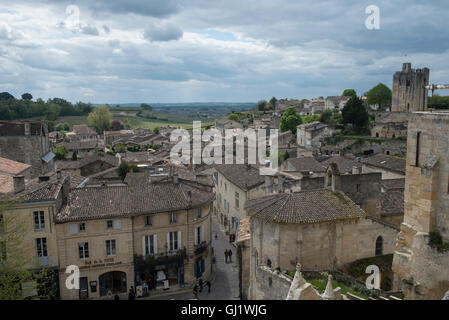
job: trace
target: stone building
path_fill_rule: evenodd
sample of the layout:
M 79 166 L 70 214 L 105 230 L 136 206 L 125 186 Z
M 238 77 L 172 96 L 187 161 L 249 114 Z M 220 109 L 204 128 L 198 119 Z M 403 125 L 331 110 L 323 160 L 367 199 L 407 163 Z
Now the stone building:
M 449 242 L 449 134 L 449 113 L 441 112 L 417 112 L 412 114 L 408 129 L 408 143 L 406 169 L 405 196 L 405 213 L 397 243 L 393 261 L 393 270 L 401 280 L 402 291 L 407 299 L 441 299 L 449 288 L 449 251 L 442 245 Z
M 406 160 L 402 158 L 384 154 L 377 154 L 372 156 L 359 159 L 363 165 L 362 171 L 363 173 L 374 172 L 382 172 L 382 180 L 393 179 L 399 179 L 404 178 L 405 174 L 406 166 Z
M 9 193 L 14 191 L 14 187 L 17 182 L 22 180 L 19 176 L 23 176 L 23 181 L 25 184 L 25 180 L 29 180 L 30 178 L 29 170 L 32 166 L 25 164 L 4 158 L 0 158 L 0 193 Z
M 30 172 L 31 179 L 47 173 L 54 169 L 54 163 L 53 159 L 55 155 L 51 151 L 51 145 L 49 139 L 48 127 L 47 122 L 38 120 L 36 121 L 19 122 L 13 121 L 0 121 L 0 157 L 24 163 L 31 165 Z
M 66 172 L 69 172 L 86 177 L 95 174 L 99 173 L 105 170 L 118 167 L 120 163 L 120 158 L 107 154 L 96 154 L 94 155 L 88 156 L 80 160 L 72 161 L 57 161 L 56 165 L 58 170 L 62 170 Z
M 313 123 L 302 124 L 297 127 L 297 143 L 300 148 L 308 150 L 318 150 L 322 145 L 321 140 L 325 137 L 330 136 L 332 132 L 330 130 L 328 125 L 320 122 L 311 122 Z
M 327 96 L 325 100 L 325 110 L 340 111 L 344 108 L 345 104 L 349 101 L 351 97 L 347 96 Z
M 265 178 L 259 174 L 259 168 L 251 165 L 241 164 L 236 164 L 228 165 L 215 165 L 216 172 L 215 185 L 216 198 L 214 202 L 214 207 L 218 216 L 218 219 L 228 233 L 235 234 L 241 219 L 248 216 L 245 207 L 247 200 L 260 196 L 264 194 L 263 186 L 265 182 Z
M 341 187 L 347 184 L 342 182 L 335 165 L 330 172 L 330 178 L 327 174 L 323 185 L 327 188 L 288 193 L 278 193 L 254 199 L 248 200 L 246 206 L 248 213 L 251 217 L 250 262 L 250 287 L 246 289 L 251 300 L 265 296 L 256 275 L 261 275 L 259 266 L 263 266 L 281 271 L 294 270 L 298 262 L 307 270 L 328 270 L 341 269 L 350 262 L 364 258 L 393 253 L 398 228 L 368 215 L 348 196 L 342 192 Z
M 391 112 L 404 112 L 423 111 L 427 110 L 427 91 L 425 88 L 429 83 L 429 68 L 417 69 L 416 70 L 411 68 L 411 63 L 403 63 L 402 71 L 396 72 L 393 77 L 392 104 Z
M 69 138 L 74 141 L 95 140 L 95 142 L 98 138 L 98 135 L 96 131 L 92 128 L 86 125 L 74 125 L 73 127 L 73 131 L 68 133 Z
M 211 262 L 210 212 L 213 195 L 209 189 L 170 176 L 167 180 L 151 184 L 132 186 L 76 189 L 71 193 L 67 204 L 56 217 L 56 226 L 59 252 L 61 299 L 100 298 L 109 298 L 109 292 L 125 297 L 130 286 L 137 287 L 138 295 L 144 295 L 148 288 L 162 290 L 168 285 L 172 290 L 184 285 L 190 285 L 199 277 L 207 278 L 210 276 Z M 64 271 L 68 265 L 79 265 L 81 274 L 80 291 L 66 289 Z

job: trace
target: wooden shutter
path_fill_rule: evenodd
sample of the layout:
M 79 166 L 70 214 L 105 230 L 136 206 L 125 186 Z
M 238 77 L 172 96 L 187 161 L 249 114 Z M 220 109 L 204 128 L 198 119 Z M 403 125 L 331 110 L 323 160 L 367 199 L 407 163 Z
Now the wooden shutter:
M 181 238 L 181 231 L 178 231 L 178 249 L 179 249 L 183 248 L 181 246 L 182 243 Z
M 78 233 L 78 224 L 70 224 L 69 226 L 70 234 L 74 234 Z
M 204 225 L 202 225 L 200 229 L 200 233 L 201 239 L 200 237 L 200 242 L 201 244 L 204 240 Z
M 121 220 L 113 220 L 113 228 L 116 229 L 121 229 Z
M 146 252 L 145 247 L 146 249 L 145 237 L 147 236 L 143 236 L 142 239 L 142 255 L 145 256 Z
M 167 232 L 167 252 L 170 251 L 170 232 Z

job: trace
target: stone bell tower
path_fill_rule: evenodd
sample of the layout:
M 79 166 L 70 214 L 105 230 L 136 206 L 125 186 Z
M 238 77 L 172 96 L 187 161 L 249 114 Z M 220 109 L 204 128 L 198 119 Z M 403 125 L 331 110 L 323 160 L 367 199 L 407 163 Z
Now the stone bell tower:
M 429 68 L 417 69 L 416 70 L 411 68 L 411 63 L 404 63 L 403 66 L 402 71 L 396 72 L 393 77 L 392 103 L 391 112 L 406 112 L 423 111 L 427 110 L 427 91 L 425 88 L 429 83 Z

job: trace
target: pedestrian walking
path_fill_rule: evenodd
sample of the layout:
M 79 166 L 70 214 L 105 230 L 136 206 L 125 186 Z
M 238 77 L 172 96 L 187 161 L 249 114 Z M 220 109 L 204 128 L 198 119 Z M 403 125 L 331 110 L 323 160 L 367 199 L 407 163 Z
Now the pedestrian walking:
M 211 287 L 211 282 L 208 280 L 206 283 L 206 285 L 208 289 L 208 295 L 210 293 Z
M 225 263 L 229 262 L 228 261 L 228 250 L 226 249 L 224 253 L 225 257 Z
M 128 300 L 135 300 L 135 295 L 133 286 L 131 286 L 130 290 L 129 288 Z
M 199 292 L 201 293 L 203 289 L 203 280 L 204 279 L 200 278 L 198 284 L 199 282 Z
M 232 263 L 232 251 L 231 248 L 228 252 L 230 262 Z
M 196 283 L 193 289 L 194 297 L 196 299 L 198 299 L 198 286 Z

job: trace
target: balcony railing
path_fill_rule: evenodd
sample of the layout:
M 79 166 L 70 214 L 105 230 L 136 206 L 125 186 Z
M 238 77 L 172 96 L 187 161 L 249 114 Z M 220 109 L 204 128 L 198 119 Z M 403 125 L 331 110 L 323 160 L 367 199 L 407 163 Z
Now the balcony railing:
M 186 248 L 182 248 L 184 249 L 177 250 L 173 250 L 161 253 L 145 255 L 146 256 L 140 255 L 135 255 L 135 262 L 136 266 L 139 266 L 147 264 L 161 263 L 168 263 L 177 260 L 181 259 L 185 259 L 187 257 Z
M 195 244 L 194 251 L 195 255 L 198 255 L 202 253 L 207 249 L 208 245 L 209 244 L 205 241 L 204 241 L 200 243 L 196 245 Z

